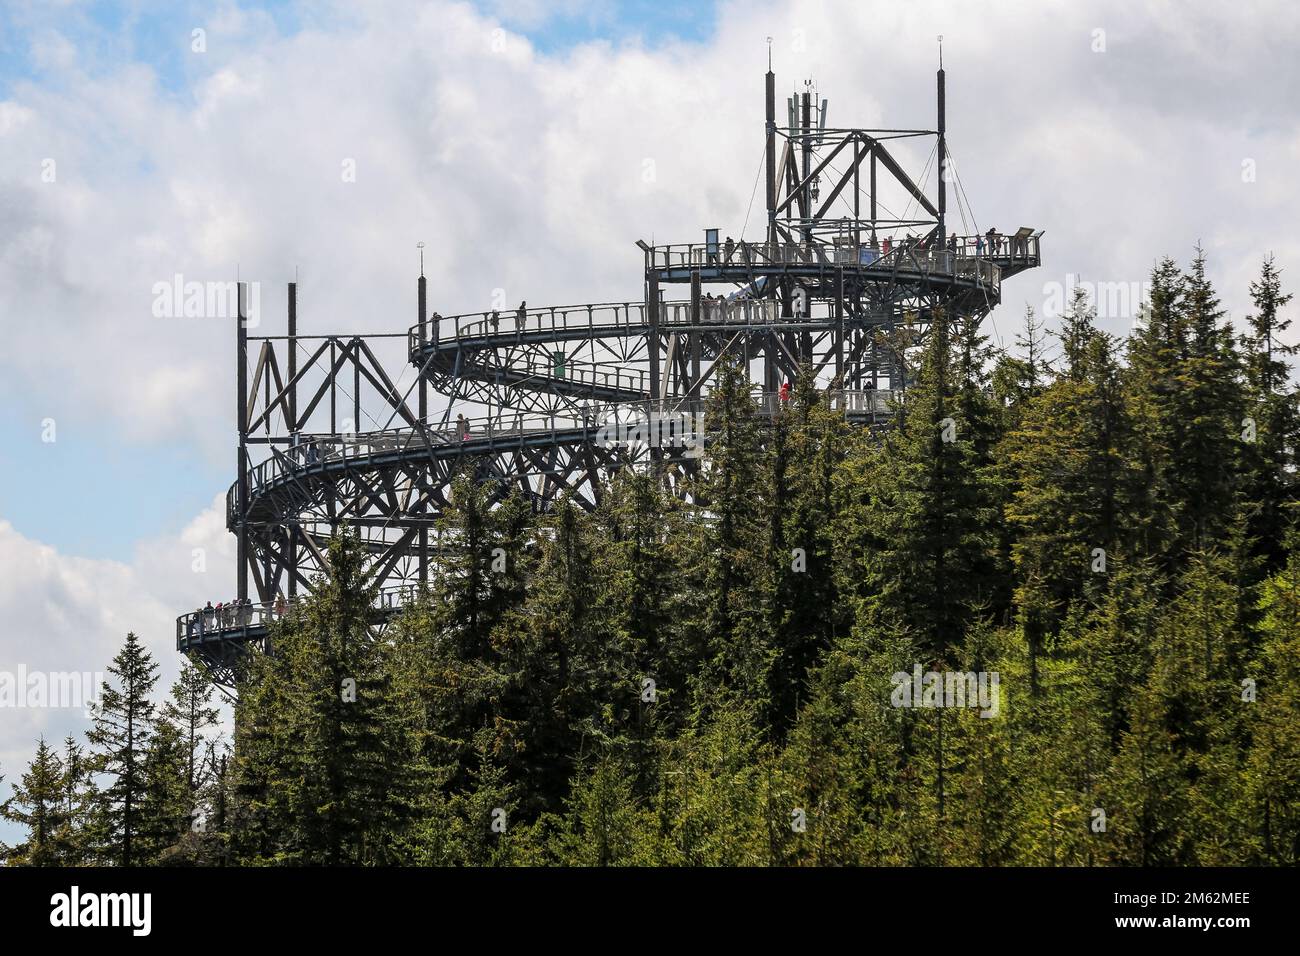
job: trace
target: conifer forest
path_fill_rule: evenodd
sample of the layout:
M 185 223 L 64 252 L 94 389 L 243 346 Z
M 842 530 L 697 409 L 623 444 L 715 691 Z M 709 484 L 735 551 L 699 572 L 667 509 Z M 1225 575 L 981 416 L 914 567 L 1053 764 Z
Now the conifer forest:
M 880 427 L 851 427 L 807 371 L 773 417 L 756 415 L 747 377 L 735 363 L 719 368 L 705 415 L 710 441 L 687 489 L 668 490 L 652 469 L 630 468 L 606 476 L 596 508 L 563 499 L 545 513 L 468 472 L 457 477 L 437 531 L 443 547 L 427 587 L 375 636 L 360 544 L 344 532 L 328 543 L 328 574 L 271 627 L 267 649 L 241 669 L 230 721 L 219 714 L 224 694 L 193 664 L 171 688 L 159 685 L 158 663 L 134 634 L 124 636 L 85 736 L 35 741 L 28 765 L 0 767 L 14 789 L 0 811 L 24 836 L 2 849 L 8 866 L 1178 866 L 1292 866 L 1300 862 L 1300 534 L 1296 506 L 1300 411 L 1288 328 L 1293 310 L 1281 263 L 1265 258 L 1249 286 L 1250 315 L 1230 325 L 1199 249 L 1189 261 L 1159 261 L 1131 335 L 1103 332 L 1082 289 L 1051 324 L 1027 310 L 1013 346 L 995 349 L 979 323 L 939 314 L 912 359 L 910 387 Z

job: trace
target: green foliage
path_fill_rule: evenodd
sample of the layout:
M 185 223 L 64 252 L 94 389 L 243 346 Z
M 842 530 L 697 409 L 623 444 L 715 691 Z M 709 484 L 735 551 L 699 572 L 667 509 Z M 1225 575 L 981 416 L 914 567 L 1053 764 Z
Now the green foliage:
M 805 368 L 789 401 L 760 415 L 740 364 L 718 364 L 705 420 L 711 439 L 704 459 L 618 471 L 599 483 L 593 507 L 565 497 L 539 515 L 515 492 L 468 473 L 455 480 L 438 528 L 439 560 L 430 587 L 380 632 L 375 625 L 361 544 L 344 535 L 330 542 L 327 573 L 271 632 L 269 652 L 253 659 L 239 691 L 232 749 L 217 739 L 211 689 L 188 667 L 157 716 L 149 699 L 157 669 L 133 634 L 115 660 L 85 758 L 70 739 L 61 756 L 42 743 L 2 814 L 29 830 L 10 862 L 388 865 L 1296 865 L 1300 852 L 1300 538 L 1291 527 L 1300 418 L 1282 341 L 1289 298 L 1270 259 L 1251 288 L 1256 310 L 1240 339 L 1226 325 L 1199 251 L 1186 274 L 1169 259 L 1157 265 L 1140 328 L 1124 343 L 1098 329 L 1088 297 L 1076 290 L 1056 332 L 1059 354 L 1031 311 L 1016 354 L 994 354 L 971 317 L 934 315 L 912 386 L 888 429 L 852 428 Z M 961 687 L 978 700 L 912 697 L 934 675 L 940 695 Z
M 68 864 L 68 847 L 66 843 L 67 819 L 62 798 L 64 769 L 58 754 L 41 738 L 28 770 L 22 776 L 11 797 L 0 806 L 0 817 L 28 828 L 28 840 L 9 851 L 7 865 L 49 866 Z
M 1001 585 L 997 571 L 996 498 L 991 469 L 985 459 L 993 440 L 987 402 L 969 358 L 978 346 L 969 327 L 951 328 L 944 316 L 936 316 L 917 381 L 908 393 L 903 427 L 887 438 L 888 449 L 881 458 L 871 520 L 879 529 L 880 548 L 870 556 L 866 570 L 874 592 L 868 600 L 870 613 L 880 627 L 898 629 L 914 639 L 927 662 L 949 658 L 967 628 L 996 597 Z M 954 332 L 957 336 L 958 362 L 954 369 Z

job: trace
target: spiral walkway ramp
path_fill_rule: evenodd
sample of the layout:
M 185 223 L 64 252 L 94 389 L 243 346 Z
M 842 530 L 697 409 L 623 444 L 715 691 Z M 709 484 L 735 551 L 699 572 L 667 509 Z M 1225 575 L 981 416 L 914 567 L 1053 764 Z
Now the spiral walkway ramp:
M 704 241 L 660 246 L 641 242 L 644 293 L 637 301 L 514 309 L 445 316 L 429 311 L 423 269 L 417 283 L 417 321 L 404 332 L 363 335 L 302 335 L 297 328 L 297 284 L 290 283 L 287 335 L 249 335 L 241 284 L 237 328 L 237 478 L 227 494 L 227 528 L 239 538 L 237 594 L 230 601 L 177 618 L 177 648 L 208 667 L 218 683 L 233 687 L 248 650 L 265 648 L 272 625 L 323 571 L 326 542 L 340 527 L 354 530 L 369 553 L 369 580 L 375 585 L 374 624 L 379 629 L 429 578 L 439 547 L 437 524 L 454 477 L 466 469 L 500 497 L 516 489 L 542 511 L 563 495 L 593 507 L 609 474 L 621 468 L 652 468 L 670 488 L 697 464 L 707 440 L 702 413 L 720 361 L 734 358 L 750 373 L 758 416 L 776 412 L 781 385 L 807 367 L 851 423 L 883 425 L 906 384 L 907 352 L 923 342 L 934 312 L 982 317 L 1000 302 L 1002 281 L 1039 263 L 1039 232 L 1026 228 L 958 236 L 947 228 L 948 151 L 944 115 L 944 74 L 939 70 L 937 130 L 828 129 L 826 102 L 810 91 L 788 101 L 788 126 L 776 126 L 773 73 L 766 74 L 767 219 L 762 237 L 733 239 L 706 229 Z M 899 144 L 933 143 L 923 173 L 915 179 L 906 172 Z

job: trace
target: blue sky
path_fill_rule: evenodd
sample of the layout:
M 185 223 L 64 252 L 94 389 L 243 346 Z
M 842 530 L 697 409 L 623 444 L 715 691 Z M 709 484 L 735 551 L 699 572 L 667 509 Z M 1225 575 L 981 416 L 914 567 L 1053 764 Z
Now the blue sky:
M 192 59 L 187 56 L 191 30 L 205 20 L 204 11 L 210 12 L 213 4 L 141 0 L 92 0 L 82 3 L 58 4 L 34 0 L 16 0 L 0 5 L 0 96 L 8 92 L 15 81 L 28 80 L 56 86 L 60 83 L 59 71 L 48 69 L 40 60 L 39 46 L 49 30 L 54 30 L 76 46 L 79 62 L 90 72 L 118 67 L 125 63 L 148 64 L 164 88 L 182 95 L 188 84 Z M 288 35 L 300 27 L 297 3 L 268 0 L 251 6 L 271 18 L 280 33 Z
M 156 74 L 161 87 L 179 96 L 185 96 L 196 69 L 187 49 L 193 29 L 210 15 L 212 4 L 157 0 L 96 0 L 64 6 L 39 0 L 16 0 L 0 5 L 0 97 L 10 93 L 15 82 L 23 80 L 58 85 L 58 72 L 42 66 L 37 50 L 44 31 L 55 29 L 77 47 L 79 60 L 91 71 L 130 62 L 147 64 Z M 540 52 L 558 55 L 579 44 L 595 41 L 617 43 L 634 40 L 650 46 L 677 41 L 704 41 L 714 30 L 716 5 L 708 0 L 604 0 L 582 3 L 515 3 L 481 1 L 471 4 L 485 15 L 496 17 L 505 28 L 527 37 Z M 287 38 L 323 16 L 318 6 L 286 0 L 268 0 L 240 5 L 268 17 L 278 34 Z
M 233 458 L 225 468 L 182 444 L 146 445 L 125 442 L 107 431 L 90 409 L 70 409 L 68 414 L 54 417 L 57 441 L 43 442 L 41 419 L 35 412 L 10 405 L 0 408 L 0 443 L 15 466 L 0 468 L 0 514 L 24 536 L 54 545 L 61 551 L 85 557 L 129 561 L 137 541 L 180 529 L 209 503 L 216 491 L 228 486 L 234 471 Z
M 619 0 L 621 2 L 576 4 L 571 11 L 558 10 L 538 22 L 534 18 L 511 14 L 506 4 L 477 4 L 480 8 L 498 16 L 505 27 L 527 36 L 541 52 L 560 54 L 576 44 L 599 40 L 618 42 L 634 38 L 650 46 L 675 41 L 699 42 L 707 39 L 715 27 L 716 6 L 712 3 L 683 0 Z

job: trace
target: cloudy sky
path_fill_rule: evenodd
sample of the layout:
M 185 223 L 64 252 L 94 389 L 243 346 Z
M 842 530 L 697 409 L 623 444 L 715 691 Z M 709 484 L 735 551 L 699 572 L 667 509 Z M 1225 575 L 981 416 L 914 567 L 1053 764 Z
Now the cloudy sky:
M 696 241 L 705 225 L 741 235 L 763 146 L 763 78 L 770 36 L 779 96 L 815 80 L 835 126 L 933 127 L 938 33 L 947 70 L 949 142 L 978 226 L 1045 228 L 1042 269 L 1009 281 L 988 331 L 1009 344 L 1026 304 L 1049 310 L 1071 278 L 1138 289 L 1158 256 L 1186 259 L 1199 240 L 1230 314 L 1239 321 L 1248 307 L 1247 282 L 1270 251 L 1285 268 L 1300 262 L 1297 195 L 1300 7 L 1293 3 L 1036 0 L 1032 2 L 725 2 L 532 0 L 467 3 L 2 0 L 0 17 L 0 669 L 101 670 L 130 628 L 143 636 L 172 678 L 175 614 L 233 593 L 233 547 L 219 503 L 233 476 L 233 324 L 224 320 L 156 317 L 157 282 L 251 280 L 262 283 L 262 331 L 280 331 L 286 282 L 298 276 L 303 331 L 404 331 L 415 312 L 416 242 L 424 241 L 432 307 L 446 314 L 489 308 L 494 289 L 535 304 L 634 299 L 641 294 L 637 240 Z M 12 781 L 39 735 L 84 728 L 79 711 L 0 709 L 0 770 Z M 1115 332 L 1129 328 L 1131 306 L 1104 319 Z

